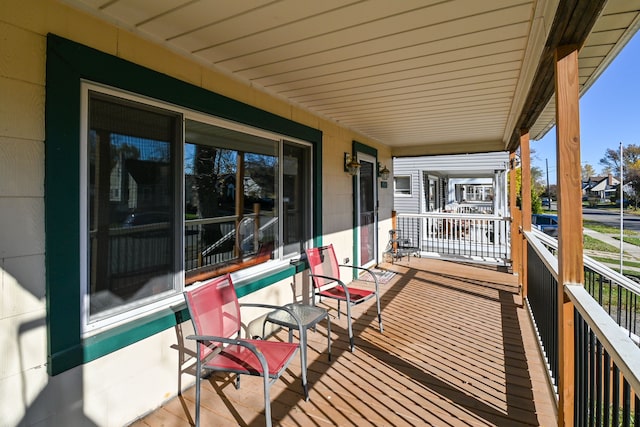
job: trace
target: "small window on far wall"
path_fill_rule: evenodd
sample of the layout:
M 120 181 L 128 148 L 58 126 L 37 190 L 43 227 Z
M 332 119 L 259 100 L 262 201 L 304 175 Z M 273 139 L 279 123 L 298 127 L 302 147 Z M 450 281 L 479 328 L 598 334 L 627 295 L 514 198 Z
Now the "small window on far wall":
M 395 176 L 394 179 L 394 195 L 411 195 L 411 176 Z

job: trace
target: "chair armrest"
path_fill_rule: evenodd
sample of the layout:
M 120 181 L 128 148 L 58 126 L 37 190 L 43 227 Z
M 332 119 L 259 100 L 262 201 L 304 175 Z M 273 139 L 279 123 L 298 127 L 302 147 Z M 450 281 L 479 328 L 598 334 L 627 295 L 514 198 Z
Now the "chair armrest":
M 185 338 L 189 339 L 194 340 L 201 342 L 209 341 L 212 342 L 218 342 L 228 344 L 239 345 L 244 346 L 249 348 L 253 347 L 257 352 L 259 350 L 250 343 L 244 342 L 246 340 L 239 338 L 229 338 L 217 336 L 207 335 L 190 335 Z
M 350 296 L 348 288 L 340 279 L 330 276 L 314 274 L 310 274 L 310 277 L 317 277 L 329 280 L 331 280 L 335 282 L 342 287 L 348 300 L 350 301 Z

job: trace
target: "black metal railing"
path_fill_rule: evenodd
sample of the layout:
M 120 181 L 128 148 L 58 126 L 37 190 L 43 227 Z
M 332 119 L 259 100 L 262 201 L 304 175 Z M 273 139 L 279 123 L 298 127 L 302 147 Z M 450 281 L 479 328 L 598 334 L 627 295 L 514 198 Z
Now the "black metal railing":
M 597 308 L 596 303 L 583 287 L 572 286 L 571 299 L 576 302 L 580 299 L 590 299 L 594 307 L 582 306 L 574 311 L 575 337 L 575 400 L 574 413 L 575 425 L 588 426 L 620 426 L 627 427 L 640 425 L 640 399 L 637 394 L 640 390 L 638 380 L 640 366 L 638 362 L 640 352 L 632 341 L 617 341 L 620 335 L 625 338 L 626 332 L 615 326 L 610 318 L 606 319 L 611 325 L 598 319 L 599 315 L 606 318 L 605 313 Z M 635 366 L 627 363 L 636 361 Z M 580 291 L 585 292 L 581 298 Z
M 475 214 L 443 213 L 427 213 L 423 214 L 398 214 L 396 228 L 404 239 L 409 239 L 411 245 L 419 248 L 422 255 L 427 256 L 431 254 L 441 257 L 448 257 L 456 259 L 464 258 L 470 261 L 476 260 L 497 262 L 507 264 L 510 260 L 510 219 L 491 215 Z
M 607 274 L 603 274 L 601 268 L 595 268 L 589 265 L 585 265 L 585 287 L 592 296 L 605 310 L 616 323 L 628 331 L 629 336 L 636 339 L 640 330 L 639 324 L 640 320 L 638 314 L 640 310 L 639 303 L 639 299 L 640 287 L 634 290 L 635 282 L 630 282 L 626 284 L 620 283 L 621 277 L 616 278 Z M 626 282 L 627 280 L 621 279 Z
M 584 267 L 584 287 L 588 292 L 620 327 L 625 329 L 632 340 L 640 346 L 640 340 L 638 336 L 640 329 L 640 284 L 585 255 L 583 259 Z M 557 256 L 557 240 L 542 233 L 534 231 L 537 240 L 553 257 Z
M 557 276 L 552 273 L 553 266 L 549 265 L 550 260 L 539 256 L 532 245 L 527 245 L 528 251 L 527 266 L 528 290 L 527 302 L 534 318 L 538 334 L 545 356 L 553 385 L 557 387 L 559 353 L 558 348 L 558 311 L 557 307 L 558 297 L 558 289 Z
M 637 397 L 640 390 L 640 351 L 637 333 L 637 298 L 640 293 L 640 287 L 634 282 L 603 265 L 585 256 L 585 284 L 563 286 L 563 296 L 571 299 L 574 304 L 574 370 L 575 387 L 574 404 L 575 425 L 594 426 L 640 426 L 640 402 Z M 558 322 L 557 241 L 537 231 L 524 233 L 528 242 L 527 277 L 528 290 L 527 302 L 538 333 L 540 344 L 548 364 L 550 379 L 556 386 L 558 375 Z

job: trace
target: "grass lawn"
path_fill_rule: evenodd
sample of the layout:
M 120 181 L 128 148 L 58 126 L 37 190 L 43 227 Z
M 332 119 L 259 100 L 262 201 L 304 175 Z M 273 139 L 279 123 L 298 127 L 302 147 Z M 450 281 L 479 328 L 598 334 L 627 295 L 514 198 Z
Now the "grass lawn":
M 615 253 L 620 253 L 619 248 L 587 235 L 583 235 L 583 240 L 584 250 L 590 250 Z
M 623 237 L 623 241 L 626 243 L 628 243 L 636 246 L 640 246 L 640 237 L 624 236 Z M 613 238 L 615 238 L 618 240 L 619 240 L 619 236 L 615 237 Z
M 595 257 L 590 257 L 593 259 L 600 262 L 608 264 L 615 264 L 619 265 L 619 257 L 618 259 L 594 256 Z M 623 260 L 623 266 L 640 268 L 640 262 L 632 261 L 627 261 Z

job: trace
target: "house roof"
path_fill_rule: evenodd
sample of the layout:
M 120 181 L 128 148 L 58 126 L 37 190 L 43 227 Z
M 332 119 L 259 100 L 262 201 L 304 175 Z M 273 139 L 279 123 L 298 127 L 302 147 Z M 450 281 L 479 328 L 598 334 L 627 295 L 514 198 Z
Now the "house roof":
M 584 189 L 590 191 L 601 191 L 609 189 L 615 188 L 619 185 L 620 181 L 616 178 L 612 176 L 605 176 L 603 177 L 590 177 Z M 610 180 L 611 178 L 611 184 L 609 184 Z
M 531 0 L 453 1 L 419 0 L 389 1 L 311 0 L 199 1 L 170 0 L 143 2 L 136 0 L 65 0 L 70 5 L 89 12 L 283 100 L 345 126 L 391 147 L 395 156 L 515 150 L 520 128 L 530 129 L 533 140 L 540 137 L 554 124 L 553 81 L 553 52 L 558 45 L 580 44 L 580 91 L 588 89 L 640 26 L 640 0 Z

